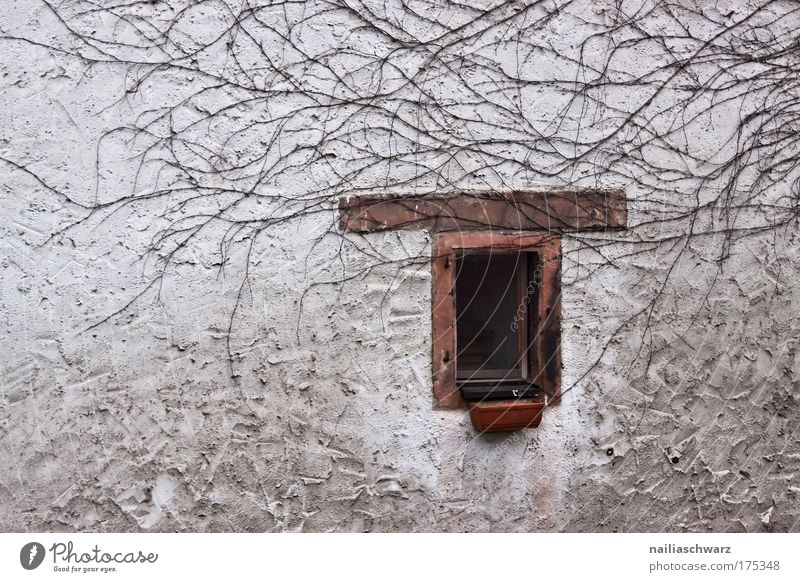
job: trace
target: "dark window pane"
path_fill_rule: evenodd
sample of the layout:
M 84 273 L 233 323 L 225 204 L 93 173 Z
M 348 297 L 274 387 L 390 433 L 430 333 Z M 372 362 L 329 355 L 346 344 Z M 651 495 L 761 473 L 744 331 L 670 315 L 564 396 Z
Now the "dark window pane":
M 462 379 L 470 377 L 517 378 L 521 377 L 521 364 L 519 354 L 519 333 L 524 324 L 513 326 L 519 307 L 519 278 L 525 254 L 467 254 L 457 258 L 456 289 L 457 376 Z

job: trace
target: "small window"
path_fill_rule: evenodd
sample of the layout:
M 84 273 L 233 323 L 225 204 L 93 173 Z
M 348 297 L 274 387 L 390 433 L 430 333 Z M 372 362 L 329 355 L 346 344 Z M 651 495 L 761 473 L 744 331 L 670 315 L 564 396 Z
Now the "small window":
M 472 416 L 475 400 L 485 402 L 485 408 L 501 409 L 498 400 L 525 398 L 537 401 L 527 406 L 557 403 L 560 395 L 561 360 L 560 355 L 560 239 L 557 235 L 534 233 L 472 232 L 438 233 L 434 238 L 432 313 L 433 351 L 433 382 L 436 405 L 440 408 L 462 408 L 467 400 Z M 502 413 L 508 419 L 522 407 L 521 403 Z

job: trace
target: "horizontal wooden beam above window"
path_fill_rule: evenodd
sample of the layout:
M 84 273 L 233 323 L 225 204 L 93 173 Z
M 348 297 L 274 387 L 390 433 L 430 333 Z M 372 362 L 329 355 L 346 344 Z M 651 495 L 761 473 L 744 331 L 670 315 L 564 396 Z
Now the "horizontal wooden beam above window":
M 340 198 L 340 226 L 343 230 L 363 233 L 392 229 L 428 229 L 440 231 L 488 229 L 512 230 L 561 231 L 623 229 L 627 227 L 627 203 L 623 190 L 579 189 L 560 189 L 556 190 L 532 190 L 501 192 L 464 192 L 449 194 L 407 195 L 363 195 Z

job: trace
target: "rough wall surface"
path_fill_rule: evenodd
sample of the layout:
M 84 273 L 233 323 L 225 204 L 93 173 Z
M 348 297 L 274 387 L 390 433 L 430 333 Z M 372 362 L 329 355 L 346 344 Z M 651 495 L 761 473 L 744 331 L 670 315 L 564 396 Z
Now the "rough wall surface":
M 800 527 L 800 345 L 800 239 L 797 228 L 800 116 L 799 3 L 738 1 L 357 2 L 188 1 L 112 2 L 5 0 L 0 7 L 0 342 L 0 531 L 797 531 Z M 464 413 L 433 411 L 430 374 L 430 238 L 424 230 L 346 236 L 337 230 L 336 198 L 355 191 L 439 192 L 452 189 L 549 187 L 621 187 L 629 198 L 629 232 L 564 237 L 563 351 L 565 396 L 560 406 L 547 408 L 540 428 L 507 435 L 476 435 Z

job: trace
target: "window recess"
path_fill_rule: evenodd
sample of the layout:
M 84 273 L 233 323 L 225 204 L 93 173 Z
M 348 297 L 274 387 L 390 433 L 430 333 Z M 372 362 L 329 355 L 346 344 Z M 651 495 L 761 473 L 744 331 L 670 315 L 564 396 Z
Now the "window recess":
M 535 283 L 528 275 L 535 272 L 536 253 L 496 252 L 479 249 L 456 252 L 455 264 L 456 342 L 456 377 L 458 385 L 509 383 L 519 384 L 529 378 L 528 345 L 529 329 L 528 304 L 535 299 Z

